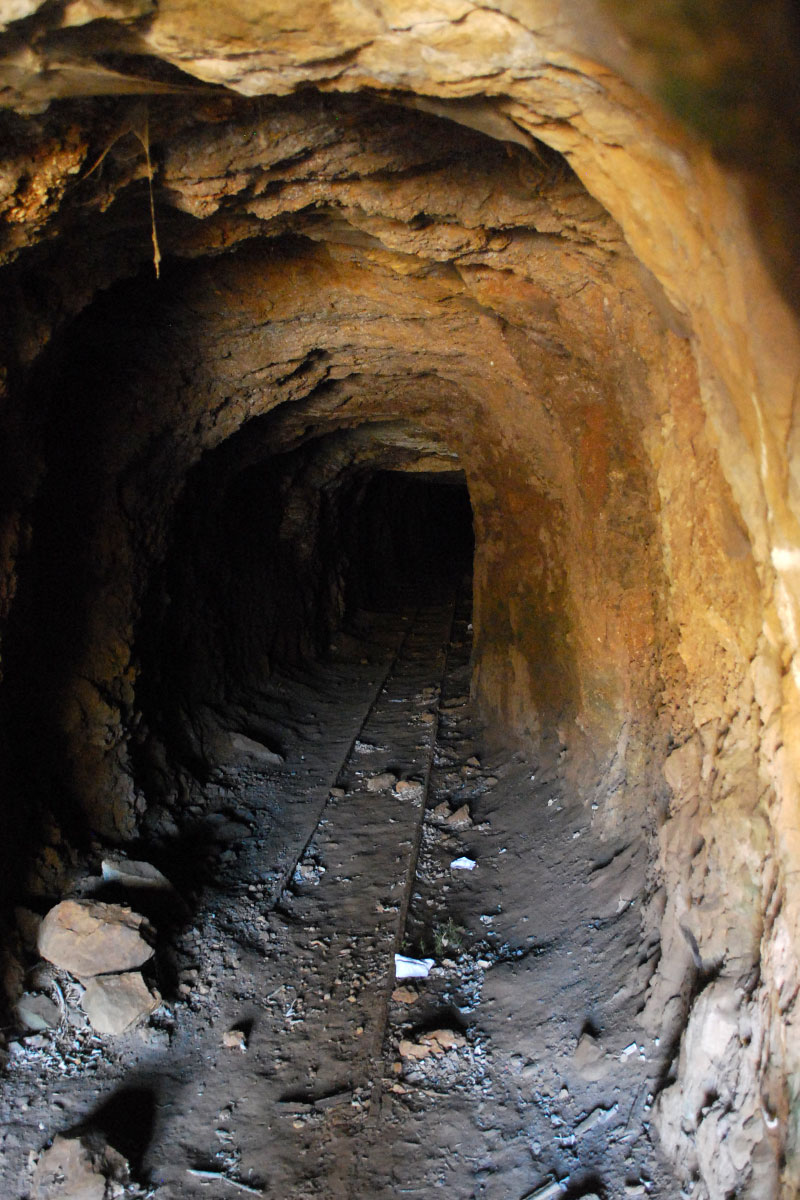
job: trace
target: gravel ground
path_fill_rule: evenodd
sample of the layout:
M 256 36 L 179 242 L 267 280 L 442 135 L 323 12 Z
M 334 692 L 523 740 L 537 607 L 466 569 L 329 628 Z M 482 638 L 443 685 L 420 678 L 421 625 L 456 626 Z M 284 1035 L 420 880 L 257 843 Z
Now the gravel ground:
M 108 1184 L 106 1194 L 174 1200 L 254 1194 L 277 1198 L 430 1196 L 435 1188 L 452 1198 L 677 1197 L 682 1194 L 650 1138 L 649 1113 L 666 1067 L 663 1051 L 636 1023 L 652 955 L 642 943 L 639 901 L 644 885 L 643 847 L 602 843 L 592 827 L 592 811 L 564 787 L 562 762 L 547 768 L 518 754 L 488 750 L 469 700 L 469 614 L 444 608 L 362 623 L 360 638 L 342 636 L 326 664 L 273 680 L 263 694 L 242 699 L 253 719 L 280 731 L 284 766 L 267 771 L 232 767 L 178 809 L 151 818 L 148 839 L 128 853 L 155 863 L 173 882 L 178 894 L 150 896 L 148 914 L 160 933 L 150 973 L 164 1000 L 144 1026 L 115 1038 L 94 1033 L 81 1010 L 81 983 L 22 952 L 27 987 L 54 1000 L 58 1027 L 36 1031 L 10 1030 L 0 1109 L 3 1149 L 0 1190 L 7 1197 L 72 1196 L 67 1185 L 46 1188 L 35 1180 L 36 1162 L 56 1135 L 91 1131 L 126 1157 L 131 1176 Z M 69 895 L 136 900 L 108 892 L 94 859 L 77 862 Z M 395 980 L 394 954 L 434 960 L 425 978 Z

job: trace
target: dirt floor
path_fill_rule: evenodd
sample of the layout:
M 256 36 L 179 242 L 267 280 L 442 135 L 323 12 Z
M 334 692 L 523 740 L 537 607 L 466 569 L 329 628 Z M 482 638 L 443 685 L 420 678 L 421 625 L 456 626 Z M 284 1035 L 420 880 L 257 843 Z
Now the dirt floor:
M 281 749 L 285 763 L 270 769 L 231 765 L 176 811 L 151 813 L 149 839 L 127 852 L 162 869 L 178 893 L 126 893 L 102 883 L 99 860 L 80 864 L 69 895 L 122 899 L 150 915 L 160 934 L 150 976 L 165 1000 L 142 1028 L 116 1038 L 94 1034 L 80 1008 L 81 984 L 31 956 L 26 986 L 56 998 L 63 1012 L 57 1030 L 12 1034 L 1 1100 L 3 1196 L 78 1196 L 67 1187 L 36 1182 L 36 1158 L 57 1134 L 95 1131 L 129 1160 L 132 1182 L 91 1193 L 176 1200 L 259 1195 L 272 1198 L 430 1196 L 436 1188 L 455 1200 L 683 1195 L 650 1137 L 649 1116 L 668 1053 L 637 1026 L 645 961 L 654 948 L 642 945 L 640 902 L 645 847 L 601 842 L 592 831 L 590 806 L 564 789 L 562 765 L 548 769 L 517 754 L 488 752 L 469 701 L 470 614 L 447 606 L 361 619 L 359 633 L 340 636 L 326 663 L 274 677 L 260 695 L 242 698 L 241 726 Z M 396 979 L 394 955 L 434 960 L 426 978 Z

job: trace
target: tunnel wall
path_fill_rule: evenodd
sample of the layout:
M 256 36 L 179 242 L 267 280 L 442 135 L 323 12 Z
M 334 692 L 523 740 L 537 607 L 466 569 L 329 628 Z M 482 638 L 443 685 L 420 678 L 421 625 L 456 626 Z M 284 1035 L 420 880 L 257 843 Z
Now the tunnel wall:
M 329 148 L 310 156 L 301 105 L 275 108 L 262 129 L 250 111 L 207 107 L 208 127 L 181 134 L 177 107 L 164 119 L 159 185 L 164 205 L 197 221 L 164 220 L 163 243 L 174 255 L 198 255 L 291 227 L 328 248 L 299 245 L 197 273 L 157 328 L 141 320 L 116 362 L 148 361 L 149 384 L 119 378 L 114 361 L 90 394 L 104 423 L 92 462 L 101 464 L 87 536 L 98 577 L 77 590 L 86 613 L 86 636 L 51 668 L 53 707 L 65 756 L 75 758 L 68 789 L 111 837 L 134 829 L 137 803 L 124 747 L 134 715 L 137 664 L 129 658 L 147 575 L 165 554 L 170 516 L 190 466 L 264 406 L 310 397 L 313 420 L 328 421 L 335 401 L 351 408 L 336 420 L 397 411 L 400 378 L 407 417 L 452 443 L 467 473 L 476 521 L 476 690 L 491 720 L 531 744 L 554 727 L 577 785 L 593 781 L 607 828 L 658 825 L 649 920 L 661 929 L 662 954 L 644 1019 L 656 1022 L 661 1004 L 676 1027 L 675 1081 L 658 1108 L 659 1128 L 676 1161 L 700 1174 L 711 1195 L 725 1195 L 738 1171 L 750 1196 L 770 1195 L 783 1153 L 785 1196 L 797 1186 L 799 1048 L 791 1021 L 797 994 L 798 779 L 796 382 L 799 362 L 797 328 L 764 270 L 736 187 L 697 145 L 615 74 L 587 58 L 574 28 L 547 35 L 499 12 L 473 9 L 426 32 L 390 22 L 380 9 L 367 40 L 337 14 L 325 36 L 350 56 L 342 74 L 329 78 L 310 29 L 274 54 L 279 18 L 266 30 L 252 20 L 242 35 L 250 51 L 230 59 L 202 10 L 188 33 L 166 6 L 144 35 L 147 44 L 198 74 L 246 90 L 285 90 L 303 80 L 346 90 L 392 86 L 505 141 L 474 179 L 477 156 L 418 181 L 428 148 L 421 133 L 410 162 L 378 145 L 386 129 L 328 101 L 305 122 Z M 147 228 L 112 197 L 142 181 L 142 157 L 120 154 L 80 197 L 85 211 L 99 212 L 97 245 L 65 221 L 65 246 L 11 273 L 7 386 L 18 401 L 4 408 L 9 474 L 3 594 L 14 666 L 14 591 L 36 559 L 37 491 L 48 452 L 27 370 L 51 333 L 87 302 L 94 288 L 147 256 Z M 83 128 L 74 109 L 18 134 L 20 169 L 10 164 L 12 252 L 58 231 L 71 172 L 90 161 L 115 131 Z M 525 157 L 534 136 L 564 153 L 613 221 L 566 177 Z M 344 156 L 336 123 L 379 158 L 393 185 Z M 253 197 L 255 161 L 274 164 L 283 153 L 294 165 Z M 721 1023 L 729 1035 L 716 1056 L 696 1056 L 709 1026 Z M 373 319 L 369 344 L 354 329 L 366 309 Z M 86 271 L 72 279 L 74 247 L 85 248 Z M 34 286 L 43 262 L 52 270 L 50 288 Z M 33 170 L 24 154 L 27 138 L 40 149 Z M 711 1078 L 719 1100 L 704 1103 Z
M 249 420 L 288 401 L 280 380 L 289 372 L 299 422 L 324 421 L 328 405 L 340 427 L 397 412 L 454 449 L 466 472 L 476 523 L 476 690 L 495 723 L 509 738 L 532 737 L 579 714 L 597 757 L 615 746 L 621 724 L 635 708 L 644 720 L 656 680 L 654 663 L 642 668 L 656 641 L 655 563 L 649 562 L 652 490 L 645 463 L 630 415 L 609 415 L 612 387 L 600 388 L 586 367 L 558 389 L 547 375 L 543 353 L 509 340 L 503 325 L 474 310 L 467 295 L 454 345 L 444 341 L 436 319 L 425 332 L 413 308 L 462 289 L 460 278 L 424 280 L 409 289 L 387 275 L 376 287 L 353 256 L 293 243 L 281 253 L 249 251 L 215 266 L 183 268 L 160 291 L 156 314 L 151 313 L 148 285 L 119 293 L 127 312 L 124 325 L 102 316 L 102 334 L 88 315 L 73 344 L 91 346 L 91 360 L 75 349 L 58 398 L 60 421 L 74 423 L 83 467 L 78 481 L 51 473 L 41 523 L 67 521 L 57 540 L 77 548 L 69 563 L 53 562 L 46 542 L 42 552 L 51 572 L 26 608 L 39 619 L 59 589 L 87 622 L 82 638 L 70 640 L 68 663 L 54 651 L 47 658 L 60 679 L 53 687 L 62 741 L 81 731 L 75 743 L 76 789 L 96 821 L 123 830 L 133 817 L 108 818 L 105 798 L 119 788 L 130 811 L 130 784 L 114 778 L 121 765 L 131 708 L 132 644 L 147 575 L 164 554 L 173 507 L 192 463 Z M 364 318 L 364 301 L 374 306 L 373 328 L 382 326 L 359 378 L 314 392 L 315 383 L 337 373 Z M 618 597 L 602 630 L 602 654 L 582 621 L 606 588 Z M 418 395 L 403 375 L 411 362 L 441 363 L 444 346 L 448 381 L 427 381 Z M 413 317 L 413 349 L 396 330 L 397 309 Z M 235 315 L 218 307 L 219 290 L 237 297 Z M 244 394 L 234 381 L 259 375 L 257 394 Z M 589 413 L 593 425 L 591 447 L 585 435 L 569 444 Z M 128 711 L 112 722 L 118 733 L 109 733 L 111 697 Z M 99 726 L 88 755 L 84 739 L 87 722 Z M 575 481 L 589 456 L 598 476 Z M 290 327 L 275 311 L 282 302 L 298 324 Z M 605 565 L 602 572 L 586 573 L 594 552 Z M 148 377 L 132 374 L 131 364 L 147 361 Z M 498 363 L 495 374 L 483 375 L 482 358 Z M 211 408 L 218 414 L 210 428 L 204 414 Z M 208 352 L 212 346 L 225 347 L 221 359 Z M 265 300 L 273 320 L 262 322 Z M 63 450 L 62 427 L 53 440 Z

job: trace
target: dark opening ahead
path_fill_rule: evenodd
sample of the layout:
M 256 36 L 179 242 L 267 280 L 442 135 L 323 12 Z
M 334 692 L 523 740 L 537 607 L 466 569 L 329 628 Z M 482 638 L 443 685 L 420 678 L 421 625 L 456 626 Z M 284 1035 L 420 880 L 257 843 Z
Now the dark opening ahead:
M 370 478 L 357 499 L 349 542 L 348 605 L 388 612 L 413 605 L 439 604 L 449 599 L 472 568 L 474 545 L 472 511 L 466 482 L 462 472 L 414 473 L 399 471 L 379 471 Z

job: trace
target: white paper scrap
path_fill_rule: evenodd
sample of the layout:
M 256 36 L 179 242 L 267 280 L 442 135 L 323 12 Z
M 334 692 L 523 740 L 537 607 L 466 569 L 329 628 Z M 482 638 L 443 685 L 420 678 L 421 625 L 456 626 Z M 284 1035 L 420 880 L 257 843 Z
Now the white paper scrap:
M 421 960 L 408 957 L 395 953 L 395 965 L 396 979 L 421 978 L 426 978 L 430 970 L 435 964 L 435 960 L 429 958 Z
M 473 871 L 477 865 L 475 861 L 467 857 L 463 856 L 453 860 L 450 864 L 451 870 L 458 870 L 456 869 Z

